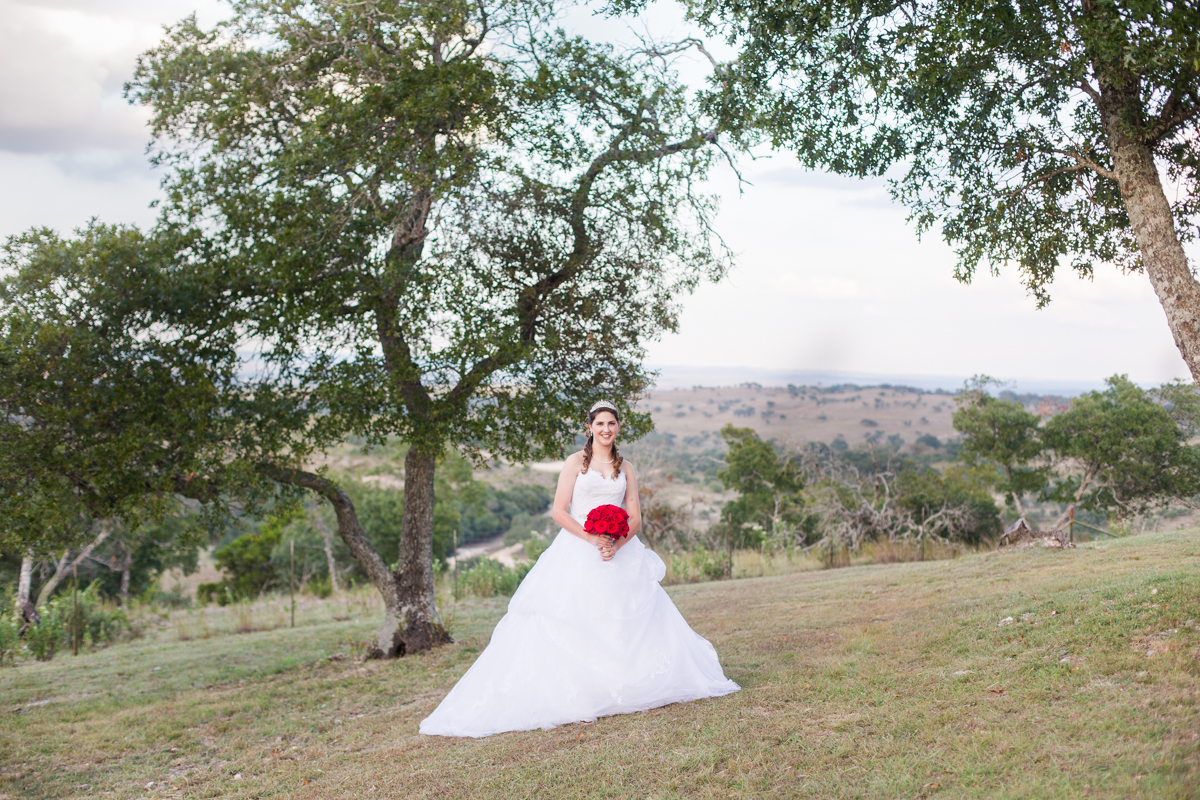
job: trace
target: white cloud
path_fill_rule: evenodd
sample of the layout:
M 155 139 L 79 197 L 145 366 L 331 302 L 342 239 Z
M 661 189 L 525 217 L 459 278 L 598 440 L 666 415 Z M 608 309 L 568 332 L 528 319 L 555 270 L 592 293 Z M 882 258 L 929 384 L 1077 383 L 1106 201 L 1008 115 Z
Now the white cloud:
M 174 22 L 189 13 L 196 4 L 167 0 L 155 2 L 42 1 L 35 3 L 0 0 L 0 150 L 34 154 L 59 153 L 99 149 L 141 151 L 147 142 L 148 110 L 130 105 L 122 96 L 123 85 L 132 75 L 137 56 L 159 40 L 162 24 Z M 206 17 L 217 17 L 206 1 Z

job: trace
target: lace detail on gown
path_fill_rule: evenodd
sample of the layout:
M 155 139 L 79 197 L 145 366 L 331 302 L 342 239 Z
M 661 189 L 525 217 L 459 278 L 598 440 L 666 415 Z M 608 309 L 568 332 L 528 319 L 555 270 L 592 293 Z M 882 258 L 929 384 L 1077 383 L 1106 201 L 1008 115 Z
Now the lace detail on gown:
M 740 688 L 725 677 L 712 644 L 691 630 L 659 583 L 666 571 L 661 559 L 635 536 L 606 563 L 595 547 L 562 529 L 519 586 L 485 650 L 432 714 L 420 723 L 424 734 L 479 737 L 501 732 L 543 728 L 730 693 Z M 581 524 L 590 510 L 604 504 L 623 505 L 627 482 L 623 473 L 613 481 L 594 467 L 576 477 L 569 511 Z

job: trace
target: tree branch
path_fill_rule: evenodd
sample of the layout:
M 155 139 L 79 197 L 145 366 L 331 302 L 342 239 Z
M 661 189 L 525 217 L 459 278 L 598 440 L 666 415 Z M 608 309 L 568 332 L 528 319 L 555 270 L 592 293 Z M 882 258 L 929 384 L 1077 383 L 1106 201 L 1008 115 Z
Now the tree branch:
M 1074 159 L 1080 167 L 1089 169 L 1102 177 L 1115 181 L 1118 180 L 1116 173 L 1101 166 L 1093 160 L 1080 154 L 1077 151 L 1073 150 L 1054 150 L 1056 154 L 1065 156 Z
M 264 475 L 280 483 L 307 489 L 323 497 L 333 506 L 338 522 L 338 533 L 354 557 L 363 567 L 372 583 L 386 596 L 394 592 L 394 580 L 390 570 L 363 533 L 352 502 L 343 490 L 334 482 L 320 475 L 293 468 L 283 467 L 269 463 L 259 463 L 256 468 Z
M 42 607 L 65 576 L 68 569 L 76 566 L 89 556 L 95 548 L 99 546 L 110 535 L 112 528 L 111 520 L 103 520 L 101 524 L 101 529 L 99 533 L 91 543 L 82 549 L 78 556 L 68 564 L 69 550 L 65 551 L 61 560 L 57 560 L 55 573 L 51 577 L 42 587 L 39 593 L 35 607 Z
M 1185 123 L 1200 113 L 1200 106 L 1193 92 L 1181 93 L 1176 90 L 1170 94 L 1160 113 L 1158 121 L 1145 135 L 1146 144 L 1153 145 Z M 1185 97 L 1192 101 L 1188 106 L 1181 106 Z

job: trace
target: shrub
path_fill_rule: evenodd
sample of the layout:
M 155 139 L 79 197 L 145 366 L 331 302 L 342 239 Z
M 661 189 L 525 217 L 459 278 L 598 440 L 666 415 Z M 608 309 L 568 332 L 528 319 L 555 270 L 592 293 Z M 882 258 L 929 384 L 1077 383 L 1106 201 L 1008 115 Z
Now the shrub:
M 271 557 L 273 548 L 281 541 L 283 527 L 291 520 L 286 518 L 269 518 L 259 531 L 245 534 L 215 551 L 213 556 L 218 566 L 226 575 L 224 583 L 236 599 L 253 598 L 279 582 Z
M 498 594 L 512 596 L 531 567 L 523 563 L 514 568 L 505 567 L 495 560 L 484 558 L 473 564 L 459 575 L 459 595 L 470 593 L 482 598 L 492 597 Z
M 99 596 L 100 584 L 97 580 L 78 594 L 77 598 L 68 593 L 51 598 L 43 610 L 40 624 L 27 629 L 24 639 L 24 647 L 39 661 L 50 661 L 60 649 L 71 648 L 77 635 L 82 648 L 98 648 L 118 641 L 131 630 L 125 610 L 106 605 Z
M 43 615 L 40 624 L 31 626 L 26 630 L 24 638 L 25 649 L 39 661 L 48 661 L 53 658 L 64 637 L 61 616 L 50 614 L 48 607 Z M 51 606 L 59 601 L 57 597 L 50 601 Z
M 671 555 L 671 571 L 677 580 L 688 583 L 717 580 L 729 577 L 728 553 L 699 546 L 689 551 Z
M 19 624 L 12 613 L 0 613 L 0 666 L 4 665 L 6 658 L 10 664 L 15 662 L 16 652 L 20 645 L 20 639 L 18 635 Z
M 330 578 L 327 574 L 311 578 L 306 585 L 306 590 L 311 594 L 322 599 L 329 598 L 332 594 L 332 583 Z
M 203 582 L 198 585 L 196 594 L 198 603 L 202 606 L 214 602 L 221 606 L 225 606 L 232 600 L 232 596 L 227 584 L 224 580 L 217 582 Z
M 540 556 L 551 544 L 552 540 L 546 539 L 539 536 L 534 536 L 524 542 L 524 549 L 525 555 L 531 564 L 536 562 Z

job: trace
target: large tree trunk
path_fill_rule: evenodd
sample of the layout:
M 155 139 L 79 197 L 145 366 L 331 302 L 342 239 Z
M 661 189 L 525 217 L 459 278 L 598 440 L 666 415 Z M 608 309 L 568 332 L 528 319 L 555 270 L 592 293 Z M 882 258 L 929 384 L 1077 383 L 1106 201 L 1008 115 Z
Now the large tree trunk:
M 434 578 L 432 567 L 432 537 L 436 454 L 425 452 L 414 446 L 409 450 L 405 461 L 403 527 L 400 545 L 398 566 L 395 575 L 400 599 L 403 624 L 398 626 L 389 656 L 427 649 L 452 640 L 443 625 L 436 607 Z
M 442 626 L 433 603 L 431 563 L 427 567 L 430 590 L 428 608 L 432 609 L 432 626 L 428 623 L 429 615 L 421 616 L 422 606 L 402 600 L 400 576 L 404 571 L 405 546 L 402 537 L 400 567 L 394 575 L 363 533 L 352 502 L 342 489 L 327 478 L 300 470 L 261 465 L 265 474 L 282 483 L 303 487 L 319 494 L 331 503 L 338 521 L 338 532 L 353 556 L 363 567 L 370 581 L 382 595 L 385 608 L 384 621 L 371 648 L 371 656 L 381 658 L 391 658 L 452 641 Z M 430 499 L 429 528 L 426 547 L 431 551 L 432 495 L 432 475 L 428 494 Z M 407 504 L 408 480 L 406 475 L 405 531 L 407 531 L 409 509 Z M 441 632 L 441 637 L 429 636 L 430 627 Z
M 1142 118 L 1143 104 L 1137 79 L 1130 76 L 1119 82 L 1107 82 L 1101 77 L 1099 110 L 1113 160 L 1113 168 L 1134 233 L 1144 267 L 1164 311 L 1176 344 L 1195 381 L 1200 382 L 1200 287 L 1190 269 L 1150 146 L 1131 123 Z

